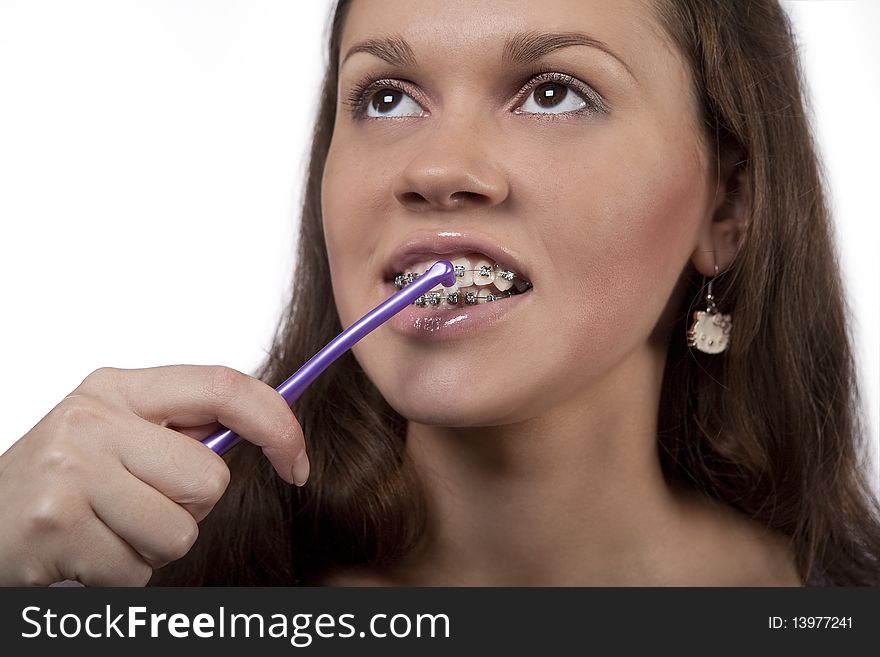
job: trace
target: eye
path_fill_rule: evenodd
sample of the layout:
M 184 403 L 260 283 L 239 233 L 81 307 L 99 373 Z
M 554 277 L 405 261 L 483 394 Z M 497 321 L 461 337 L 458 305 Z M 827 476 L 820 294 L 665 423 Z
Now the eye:
M 367 99 L 366 116 L 372 117 L 393 116 L 419 116 L 423 114 L 422 109 L 416 101 L 408 94 L 400 89 L 389 87 L 375 93 Z M 399 112 L 390 115 L 389 112 Z
M 572 76 L 562 73 L 552 72 L 542 74 L 531 80 L 523 88 L 519 94 L 528 93 L 525 100 L 514 113 L 521 114 L 557 114 L 574 113 L 578 114 L 594 111 L 604 111 L 604 103 L 598 94 Z
M 422 114 L 422 111 L 418 104 L 406 93 L 399 89 L 391 88 L 386 88 L 380 90 L 372 95 L 368 100 L 366 111 L 366 116 L 372 117 L 395 116 L 418 116 Z M 396 111 L 400 113 L 389 114 Z
M 518 97 L 528 94 L 526 100 L 513 113 L 543 115 L 599 113 L 607 113 L 608 109 L 602 97 L 588 86 L 568 74 L 556 72 L 540 72 L 518 91 Z M 370 82 L 366 80 L 354 85 L 345 102 L 354 119 L 373 118 L 395 118 L 424 116 L 424 111 L 407 89 L 403 81 L 390 78 Z
M 424 113 L 419 105 L 397 80 L 387 79 L 365 84 L 357 84 L 350 94 L 347 101 L 354 118 L 392 118 L 423 115 Z

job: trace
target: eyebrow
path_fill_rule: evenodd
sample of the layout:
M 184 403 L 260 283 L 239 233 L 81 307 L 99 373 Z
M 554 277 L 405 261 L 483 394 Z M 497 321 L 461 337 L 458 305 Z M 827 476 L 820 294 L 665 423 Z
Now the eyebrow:
M 544 32 L 530 31 L 513 34 L 506 39 L 503 47 L 501 62 L 507 66 L 528 64 L 558 49 L 573 46 L 585 46 L 600 50 L 620 63 L 633 79 L 637 79 L 629 65 L 602 41 L 584 33 L 571 31 L 561 32 Z M 362 52 L 374 55 L 393 65 L 404 67 L 415 67 L 416 59 L 412 48 L 402 36 L 392 35 L 385 37 L 371 38 L 358 43 L 350 48 L 340 64 L 340 68 L 354 53 Z

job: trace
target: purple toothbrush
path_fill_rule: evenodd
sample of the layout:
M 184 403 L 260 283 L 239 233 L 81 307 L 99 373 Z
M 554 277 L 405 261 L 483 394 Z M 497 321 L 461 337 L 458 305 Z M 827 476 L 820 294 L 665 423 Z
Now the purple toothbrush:
M 365 315 L 341 333 L 310 359 L 294 374 L 285 381 L 276 389 L 289 405 L 293 404 L 313 381 L 331 364 L 362 338 L 409 305 L 419 297 L 439 284 L 449 288 L 455 284 L 454 266 L 447 260 L 439 260 L 426 272 Z M 219 455 L 223 455 L 243 439 L 230 429 L 222 428 L 201 441 Z

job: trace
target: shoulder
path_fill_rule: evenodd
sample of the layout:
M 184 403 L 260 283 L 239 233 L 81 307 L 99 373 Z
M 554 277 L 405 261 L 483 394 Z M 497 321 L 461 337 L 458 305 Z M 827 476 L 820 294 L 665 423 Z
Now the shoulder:
M 719 501 L 702 498 L 701 511 L 695 514 L 707 560 L 722 586 L 761 587 L 799 587 L 805 585 L 798 571 L 794 543 L 791 537 L 758 521 Z
M 790 537 L 756 523 L 753 528 L 754 534 L 754 552 L 750 561 L 746 562 L 743 570 L 744 580 L 742 586 L 785 587 L 803 587 L 804 583 L 797 569 L 795 553 Z

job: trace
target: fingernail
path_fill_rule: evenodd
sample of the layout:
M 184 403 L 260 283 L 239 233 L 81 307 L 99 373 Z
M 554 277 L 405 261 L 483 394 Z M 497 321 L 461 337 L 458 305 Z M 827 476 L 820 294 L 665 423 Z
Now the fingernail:
M 305 450 L 303 450 L 296 458 L 293 464 L 292 471 L 292 475 L 295 485 L 302 487 L 306 482 L 310 472 L 310 463 Z

